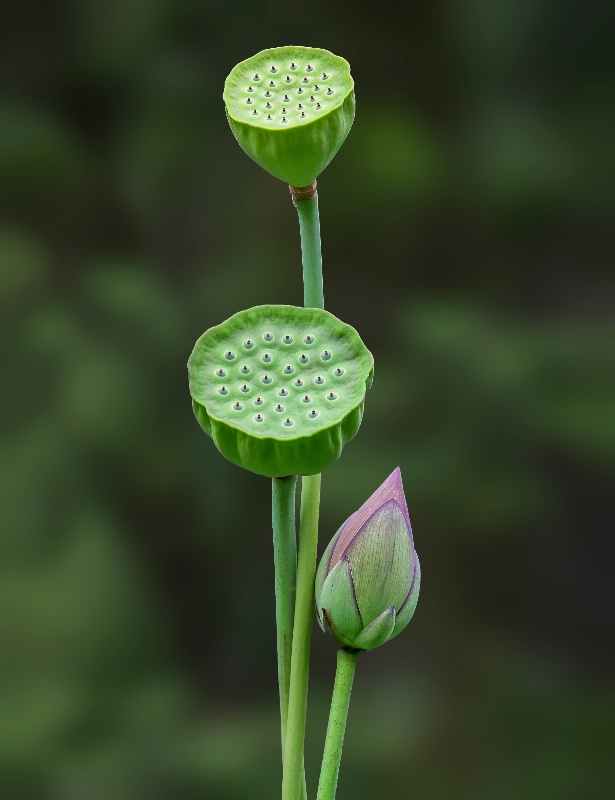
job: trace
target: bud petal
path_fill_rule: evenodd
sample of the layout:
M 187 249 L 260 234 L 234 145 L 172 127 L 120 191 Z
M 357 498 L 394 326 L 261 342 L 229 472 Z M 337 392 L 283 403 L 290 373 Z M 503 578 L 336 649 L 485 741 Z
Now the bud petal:
M 362 630 L 360 634 L 353 640 L 353 646 L 357 649 L 369 650 L 381 645 L 387 641 L 392 637 L 394 629 L 396 617 L 395 608 L 391 606 Z
M 408 594 L 410 576 L 412 572 L 412 551 L 407 523 L 401 508 L 394 498 L 378 508 L 354 538 L 347 551 L 347 555 L 352 571 L 359 611 L 363 620 L 367 622 L 374 620 L 388 607 L 400 608 Z
M 414 575 L 412 585 L 408 596 L 399 610 L 397 614 L 393 636 L 395 636 L 404 629 L 413 617 L 417 604 L 420 590 L 421 572 L 418 556 L 415 551 L 414 556 Z
M 328 575 L 319 594 L 319 606 L 323 614 L 326 612 L 329 622 L 332 622 L 339 634 L 348 642 L 352 641 L 364 627 L 355 599 L 352 576 L 348 562 L 344 559 L 338 563 Z
M 317 615 L 319 624 L 322 630 L 326 632 L 325 625 L 322 613 L 322 607 L 319 602 L 319 598 L 325 581 L 326 580 L 332 553 L 338 538 L 341 532 L 341 527 L 329 544 L 324 553 L 319 564 L 315 580 L 315 594 Z

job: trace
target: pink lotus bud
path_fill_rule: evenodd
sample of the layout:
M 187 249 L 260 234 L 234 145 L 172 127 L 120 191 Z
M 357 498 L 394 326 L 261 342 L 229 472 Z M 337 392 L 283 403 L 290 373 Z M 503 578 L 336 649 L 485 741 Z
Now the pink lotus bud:
M 396 636 L 409 622 L 415 612 L 420 586 L 420 563 L 414 549 L 412 531 L 399 468 L 393 472 L 365 503 L 341 527 L 325 551 L 317 572 L 315 594 L 319 622 L 324 631 L 326 625 L 344 648 L 370 650 Z

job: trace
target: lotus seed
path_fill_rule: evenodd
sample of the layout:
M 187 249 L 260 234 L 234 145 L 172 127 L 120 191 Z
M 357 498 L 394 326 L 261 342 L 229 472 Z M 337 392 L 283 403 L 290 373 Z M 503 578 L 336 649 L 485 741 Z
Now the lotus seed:
M 293 63 L 291 63 L 290 68 L 291 70 L 295 70 L 296 69 L 296 65 Z
M 246 103 L 249 105 L 253 104 L 253 102 L 251 98 L 247 98 Z
M 269 332 L 265 332 L 263 336 L 264 340 L 269 342 L 273 340 L 273 334 Z
M 228 360 L 232 360 L 235 358 L 235 354 L 234 352 L 229 350 L 229 351 L 226 352 L 225 356 Z
M 316 110 L 320 110 L 322 107 L 320 103 L 317 103 L 316 108 Z
M 265 363 L 269 363 L 272 361 L 272 357 L 271 354 L 267 353 L 265 353 L 262 357 L 262 361 Z
M 243 405 L 241 403 L 237 402 L 233 405 L 233 409 L 236 410 L 241 410 L 243 409 Z
M 272 383 L 272 377 L 268 375 L 264 375 L 262 379 L 262 381 L 264 384 L 268 384 Z
M 325 73 L 323 71 L 322 80 L 327 80 L 329 76 Z
M 308 334 L 304 339 L 304 342 L 309 345 L 310 343 L 311 345 L 314 341 L 314 337 L 312 335 Z
M 310 97 L 310 101 L 313 102 L 315 101 L 315 99 L 313 95 L 311 96 Z
M 273 64 L 270 69 L 271 74 L 272 73 L 276 73 L 278 71 L 276 67 Z
M 292 426 L 293 425 L 293 421 L 289 418 L 288 418 L 284 421 L 284 425 L 288 427 Z
M 276 84 L 272 81 L 269 82 L 269 87 L 274 89 Z
M 340 376 L 344 373 L 344 369 L 340 367 L 339 367 L 335 369 L 334 374 L 339 377 Z
M 284 397 L 288 396 L 289 393 L 287 389 L 283 388 L 278 391 L 278 395 L 282 397 Z
M 294 381 L 294 385 L 297 387 L 301 387 L 305 384 L 304 383 L 300 378 L 298 378 Z
M 286 123 L 287 121 L 285 117 L 282 118 L 282 123 Z
M 292 374 L 293 371 L 294 373 L 294 368 L 290 365 L 286 365 L 283 370 L 284 373 L 287 374 Z
M 250 387 L 246 384 L 245 384 L 241 387 L 241 391 L 244 393 L 248 393 L 250 391 Z
M 255 74 L 253 78 L 254 81 L 256 82 L 260 81 L 260 78 L 258 74 Z
M 306 77 L 304 77 L 302 81 L 305 84 L 309 82 L 309 79 Z
M 289 102 L 290 99 L 288 95 L 285 95 L 284 98 L 284 102 Z
M 269 102 L 266 103 L 266 108 L 270 109 L 272 108 L 272 104 Z
M 252 86 L 249 86 L 247 90 L 250 93 L 254 92 L 254 90 Z
M 257 397 L 254 401 L 254 405 L 259 406 L 263 404 L 263 398 L 259 397 Z
M 285 409 L 283 405 L 279 404 L 278 403 L 275 407 L 275 410 L 278 412 L 283 412 Z
M 301 87 L 297 90 L 297 94 L 301 95 L 302 93 L 303 95 L 304 91 Z
M 250 368 L 248 365 L 244 365 L 240 368 L 240 372 L 245 375 L 250 373 Z
M 303 108 L 303 106 L 300 102 L 297 107 L 298 110 L 302 110 Z
M 309 395 L 305 395 L 302 399 L 302 402 L 307 404 L 311 402 L 311 398 Z
M 282 111 L 283 114 L 286 114 L 287 112 L 286 108 L 283 108 Z
M 269 113 L 267 116 L 267 120 L 271 120 L 273 119 L 271 115 Z
M 272 96 L 271 92 L 267 91 L 264 96 L 267 98 L 273 97 Z
M 332 95 L 333 93 L 333 89 L 331 88 L 330 87 L 327 91 L 327 95 Z
M 228 389 L 224 386 L 223 386 L 219 388 L 218 391 L 221 395 L 225 395 L 228 394 Z
M 292 344 L 293 340 L 293 338 L 291 335 L 287 334 L 288 335 L 285 335 L 283 340 L 285 344 Z
M 254 418 L 254 420 L 258 423 L 260 423 L 264 421 L 264 418 L 261 414 L 257 414 Z
M 254 343 L 252 340 L 248 339 L 249 340 L 244 341 L 244 348 L 246 349 L 250 349 L 253 347 Z
M 331 352 L 327 350 L 325 350 L 321 355 L 321 359 L 327 361 L 325 360 L 330 360 L 331 356 Z
M 286 76 L 285 81 L 288 83 L 290 83 L 292 79 L 291 78 L 290 76 Z
M 225 377 L 227 373 L 226 372 L 224 369 L 220 368 L 217 372 L 216 374 L 220 377 Z
M 314 91 L 320 91 L 320 87 L 317 85 L 314 86 Z
M 337 399 L 337 395 L 335 393 L 331 392 L 327 395 L 327 399 L 331 401 Z
M 306 354 L 302 354 L 299 359 L 299 360 L 302 364 L 306 364 L 307 363 L 309 359 L 307 355 Z
M 306 68 L 306 71 L 309 72 L 313 71 L 313 67 L 312 66 L 308 64 Z
M 312 409 L 309 413 L 308 411 L 308 416 L 309 418 L 313 418 L 317 417 L 319 412 L 315 409 Z
M 321 376 L 317 376 L 315 380 L 315 383 L 319 385 L 325 384 L 324 383 L 325 381 L 323 377 Z
M 253 117 L 254 116 L 258 115 L 258 112 L 255 108 L 252 112 Z

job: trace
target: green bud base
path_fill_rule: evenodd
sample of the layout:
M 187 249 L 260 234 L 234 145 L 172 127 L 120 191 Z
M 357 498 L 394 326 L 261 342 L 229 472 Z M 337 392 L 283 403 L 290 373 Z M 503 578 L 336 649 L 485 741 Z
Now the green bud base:
M 271 477 L 317 474 L 339 457 L 344 446 L 358 431 L 363 415 L 365 392 L 371 385 L 373 374 L 373 359 L 355 329 L 323 310 L 282 305 L 265 305 L 237 313 L 225 322 L 206 331 L 197 341 L 188 363 L 190 391 L 195 414 L 201 426 L 228 460 L 255 473 Z
M 257 163 L 273 175 L 294 186 L 303 187 L 315 180 L 334 157 L 351 128 L 355 111 L 354 86 L 348 62 L 326 50 L 299 46 L 289 46 L 264 50 L 234 67 L 226 80 L 223 95 L 229 123 L 240 146 Z

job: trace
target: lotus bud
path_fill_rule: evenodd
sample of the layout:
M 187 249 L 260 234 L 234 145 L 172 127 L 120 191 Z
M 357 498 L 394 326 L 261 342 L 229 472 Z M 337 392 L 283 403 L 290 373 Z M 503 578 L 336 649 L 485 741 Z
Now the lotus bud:
M 324 631 L 327 626 L 342 647 L 354 650 L 370 650 L 386 642 L 402 631 L 412 618 L 418 599 L 420 584 L 420 565 L 413 543 L 412 531 L 399 468 L 397 468 L 362 506 L 341 527 L 328 546 L 321 560 L 316 577 L 315 594 L 319 624 Z

